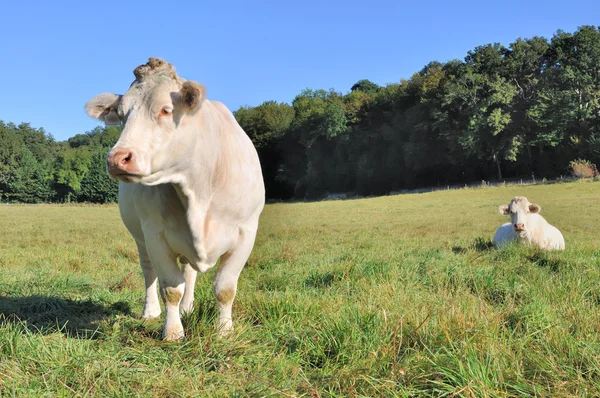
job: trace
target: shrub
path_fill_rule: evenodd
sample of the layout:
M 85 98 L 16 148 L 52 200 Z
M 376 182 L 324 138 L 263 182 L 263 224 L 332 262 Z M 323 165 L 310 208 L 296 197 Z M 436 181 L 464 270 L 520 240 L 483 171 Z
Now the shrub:
M 596 165 L 595 165 L 588 160 L 578 159 L 570 162 L 569 165 L 571 172 L 575 177 L 580 178 L 591 178 L 595 177 L 599 175 Z

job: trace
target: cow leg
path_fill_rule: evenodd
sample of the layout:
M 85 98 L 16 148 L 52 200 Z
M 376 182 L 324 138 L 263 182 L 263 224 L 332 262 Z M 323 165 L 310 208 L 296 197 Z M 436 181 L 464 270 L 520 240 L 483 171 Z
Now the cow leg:
M 185 291 L 180 306 L 180 310 L 181 314 L 190 313 L 193 309 L 194 293 L 194 289 L 197 275 L 197 271 L 193 269 L 189 263 L 185 263 L 183 266 L 183 273 L 185 284 Z
M 161 313 L 161 311 L 157 291 L 157 278 L 151 263 L 146 249 L 144 245 L 136 242 L 138 249 L 140 264 L 144 278 L 146 291 L 142 316 L 145 319 L 150 319 L 158 317 Z
M 253 247 L 256 235 L 256 230 L 252 231 L 241 229 L 239 235 L 238 242 L 234 249 L 226 253 L 221 257 L 221 261 L 214 278 L 213 283 L 213 292 L 216 299 L 219 312 L 218 325 L 219 334 L 223 336 L 233 331 L 232 316 L 232 306 L 236 294 L 238 278 L 250 254 Z
M 184 276 L 177 262 L 177 258 L 173 254 L 160 233 L 158 236 L 150 242 L 146 242 L 149 256 L 160 285 L 160 291 L 165 307 L 165 321 L 162 336 L 164 340 L 174 341 L 181 340 L 185 337 L 179 311 L 179 306 L 183 296 L 185 288 Z

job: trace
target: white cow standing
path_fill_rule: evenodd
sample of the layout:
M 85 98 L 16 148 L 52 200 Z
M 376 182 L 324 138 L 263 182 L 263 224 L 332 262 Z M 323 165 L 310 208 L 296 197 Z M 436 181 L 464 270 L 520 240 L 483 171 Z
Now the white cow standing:
M 122 219 L 137 243 L 146 289 L 143 318 L 156 318 L 161 312 L 157 291 L 158 279 L 166 313 L 163 334 L 164 340 L 180 340 L 185 336 L 179 313 L 192 310 L 197 271 L 204 272 L 221 260 L 213 282 L 213 290 L 219 312 L 218 324 L 221 335 L 232 330 L 232 305 L 237 289 L 238 278 L 253 247 L 265 198 L 263 178 L 257 153 L 252 143 L 228 109 L 222 103 L 206 100 L 203 85 L 178 77 L 171 63 L 150 57 L 149 62 L 134 69 L 135 80 L 124 95 L 100 94 L 85 104 L 89 115 L 108 124 L 123 124 L 123 130 L 118 141 L 107 155 L 107 168 L 110 176 L 119 180 L 119 206 Z
M 549 224 L 539 213 L 542 209 L 539 205 L 530 203 L 526 197 L 522 196 L 515 196 L 508 205 L 503 205 L 499 206 L 499 212 L 504 215 L 510 215 L 512 222 L 503 224 L 496 232 L 493 240 L 495 247 L 503 247 L 507 242 L 514 241 L 518 241 L 523 244 L 529 244 L 538 246 L 543 249 L 548 250 L 564 250 L 565 246 L 565 242 L 562 234 L 557 228 Z

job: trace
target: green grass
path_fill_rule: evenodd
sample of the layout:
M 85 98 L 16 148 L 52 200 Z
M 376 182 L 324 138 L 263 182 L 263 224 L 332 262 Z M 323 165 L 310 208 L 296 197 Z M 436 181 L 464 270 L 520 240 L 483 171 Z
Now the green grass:
M 184 343 L 160 342 L 162 320 L 141 321 L 143 284 L 134 243 L 122 224 L 116 206 L 0 206 L 0 396 L 427 396 L 600 396 L 600 183 L 577 183 L 473 189 L 345 201 L 268 205 L 264 211 L 255 249 L 241 277 L 234 309 L 235 334 L 223 340 L 215 332 L 216 310 L 210 287 L 213 272 L 198 276 L 195 312 L 183 319 L 187 337 Z M 488 247 L 496 228 L 508 219 L 496 213 L 498 205 L 505 204 L 515 195 L 523 195 L 542 206 L 542 214 L 565 234 L 567 251 L 547 253 L 513 245 L 500 252 Z

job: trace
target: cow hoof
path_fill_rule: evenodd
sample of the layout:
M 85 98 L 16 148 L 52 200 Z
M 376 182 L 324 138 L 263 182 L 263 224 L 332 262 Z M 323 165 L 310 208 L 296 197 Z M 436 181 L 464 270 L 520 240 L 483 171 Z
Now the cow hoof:
M 160 309 L 157 311 L 145 311 L 143 312 L 141 317 L 146 320 L 154 319 L 160 316 L 161 312 Z
M 233 335 L 234 330 L 233 329 L 230 329 L 226 330 L 219 330 L 218 335 L 219 338 L 227 338 Z
M 182 315 L 189 314 L 193 312 L 193 303 L 186 304 L 182 303 L 180 306 L 180 314 Z
M 232 335 L 234 331 L 233 325 L 231 321 L 232 320 L 228 320 L 221 322 L 219 325 L 218 332 L 218 336 L 223 338 Z
M 163 341 L 176 342 L 181 342 L 183 341 L 185 336 L 183 331 L 175 331 L 171 332 L 163 332 Z

